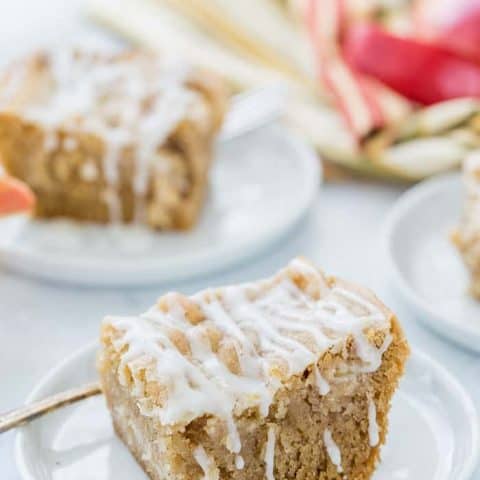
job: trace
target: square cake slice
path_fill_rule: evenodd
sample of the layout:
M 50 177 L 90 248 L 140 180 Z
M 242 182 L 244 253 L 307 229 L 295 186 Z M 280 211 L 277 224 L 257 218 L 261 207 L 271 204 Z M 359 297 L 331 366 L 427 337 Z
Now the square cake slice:
M 227 99 L 223 82 L 213 74 L 170 59 L 139 52 L 112 54 L 68 49 L 55 52 L 40 52 L 12 65 L 0 74 L 0 160 L 8 172 L 28 184 L 37 196 L 36 215 L 40 217 L 65 217 L 102 223 L 115 222 L 140 222 L 157 229 L 184 229 L 193 225 L 199 214 L 205 196 L 214 138 L 222 123 Z
M 391 400 L 403 371 L 409 348 L 395 315 L 369 291 L 324 274 L 305 260 L 297 259 L 273 277 L 257 282 L 206 290 L 190 297 L 172 293 L 163 296 L 153 308 L 138 317 L 108 317 L 103 321 L 98 365 L 104 391 L 116 432 L 152 480 L 230 479 L 247 480 L 370 479 L 379 459 L 381 445 L 385 442 Z
M 470 289 L 470 293 L 475 297 L 480 299 L 480 153 L 473 153 L 465 159 L 463 166 L 463 173 L 465 190 L 464 211 L 459 225 L 452 234 L 452 239 L 462 256 L 464 262 L 470 273 L 471 278 Z

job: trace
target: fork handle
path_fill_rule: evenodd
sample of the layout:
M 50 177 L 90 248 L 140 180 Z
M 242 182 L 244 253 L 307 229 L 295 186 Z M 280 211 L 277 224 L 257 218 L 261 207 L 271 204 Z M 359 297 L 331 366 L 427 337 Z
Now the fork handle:
M 30 404 L 0 415 L 0 434 L 25 424 L 37 418 L 64 406 L 69 405 L 88 398 L 102 393 L 101 387 L 98 381 L 82 386 L 78 387 L 50 396 L 43 400 Z

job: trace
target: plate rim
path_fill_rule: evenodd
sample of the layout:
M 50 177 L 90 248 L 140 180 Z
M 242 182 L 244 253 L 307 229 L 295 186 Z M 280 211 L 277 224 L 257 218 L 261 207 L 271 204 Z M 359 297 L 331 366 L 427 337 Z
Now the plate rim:
M 432 195 L 448 188 L 461 180 L 460 174 L 457 172 L 440 175 L 422 182 L 404 192 L 396 201 L 387 214 L 382 230 L 382 250 L 390 275 L 393 279 L 396 286 L 405 300 L 419 315 L 415 315 L 415 318 L 446 340 L 454 343 L 475 352 L 480 352 L 480 329 L 475 328 L 455 322 L 430 307 L 427 301 L 420 295 L 416 293 L 409 282 L 402 273 L 397 260 L 393 252 L 393 239 L 399 223 L 414 207 Z
M 311 207 L 323 182 L 323 169 L 318 155 L 297 133 L 280 124 L 272 124 L 252 132 L 257 134 L 261 132 L 281 138 L 291 146 L 304 173 L 305 184 L 298 204 L 298 208 L 252 242 L 248 241 L 232 246 L 228 245 L 214 254 L 210 253 L 192 256 L 182 261 L 169 261 L 164 258 L 143 267 L 140 272 L 134 268 L 135 258 L 130 262 L 117 264 L 113 263 L 98 265 L 95 259 L 69 259 L 67 263 L 54 254 L 44 253 L 40 256 L 21 247 L 0 245 L 0 260 L 9 270 L 35 279 L 71 285 L 93 287 L 119 287 L 157 285 L 169 282 L 191 280 L 216 273 L 238 265 L 264 253 L 265 249 L 290 232 Z M 244 135 L 241 140 L 246 142 L 249 135 Z M 92 265 L 96 270 L 90 272 Z M 49 272 L 52 268 L 54 273 Z
M 471 448 L 468 457 L 468 461 L 464 463 L 459 475 L 455 480 L 469 480 L 480 460 L 480 417 L 471 397 L 463 385 L 455 378 L 453 374 L 434 358 L 416 347 L 412 347 L 409 361 L 416 361 L 427 365 L 437 380 L 442 383 L 456 401 L 463 406 L 461 412 L 469 419 Z M 89 342 L 64 358 L 44 375 L 34 387 L 27 397 L 26 404 L 39 400 L 44 389 L 48 389 L 49 385 L 56 377 L 60 371 L 90 352 L 94 356 L 99 344 L 98 339 Z M 27 426 L 19 428 L 16 434 L 14 444 L 14 455 L 17 468 L 22 480 L 37 480 L 29 470 L 27 456 L 24 445 L 28 436 Z

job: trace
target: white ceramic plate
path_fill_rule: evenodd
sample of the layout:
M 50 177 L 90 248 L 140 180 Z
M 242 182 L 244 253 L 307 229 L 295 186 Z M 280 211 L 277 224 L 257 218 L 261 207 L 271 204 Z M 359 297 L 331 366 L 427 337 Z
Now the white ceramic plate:
M 418 318 L 440 334 L 469 348 L 480 352 L 480 302 L 474 300 L 468 294 L 468 274 L 460 256 L 451 242 L 449 237 L 452 230 L 458 222 L 461 214 L 463 198 L 462 184 L 460 174 L 449 174 L 423 182 L 405 193 L 397 202 L 388 216 L 384 233 L 384 238 L 388 260 L 397 286 L 410 304 L 418 312 Z
M 312 150 L 285 129 L 271 126 L 219 145 L 211 175 L 211 188 L 200 222 L 192 231 L 183 233 L 154 232 L 145 228 L 126 226 L 108 227 L 80 224 L 63 220 L 47 221 L 31 220 L 25 217 L 13 217 L 0 221 L 0 253 L 3 263 L 14 270 L 52 280 L 88 285 L 110 285 L 115 286 L 154 283 L 181 279 L 212 272 L 241 261 L 269 245 L 292 227 L 305 213 L 316 197 L 320 176 L 319 162 Z
M 390 431 L 387 443 L 383 450 L 382 461 L 373 480 L 467 480 L 473 471 L 479 450 L 478 437 L 478 419 L 470 398 L 454 379 L 440 366 L 424 355 L 417 352 L 413 354 L 408 363 L 407 372 L 395 397 L 390 419 Z M 17 435 L 16 448 L 16 461 L 24 480 L 147 480 L 145 476 L 123 445 L 113 433 L 103 397 L 96 397 L 52 413 L 22 428 Z M 94 380 L 96 376 L 94 363 L 96 344 L 92 344 L 71 356 L 54 370 L 43 380 L 29 397 L 28 402 L 35 401 L 62 390 Z

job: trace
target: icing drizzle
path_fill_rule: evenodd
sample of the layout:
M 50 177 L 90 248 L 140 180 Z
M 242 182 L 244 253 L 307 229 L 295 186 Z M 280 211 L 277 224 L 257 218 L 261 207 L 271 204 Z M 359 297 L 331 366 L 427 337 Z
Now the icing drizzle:
M 376 417 L 376 407 L 374 402 L 372 398 L 368 398 L 368 420 L 369 424 L 368 429 L 369 439 L 369 443 L 371 447 L 376 447 L 379 443 L 379 429 Z
M 195 459 L 199 465 L 202 469 L 204 474 L 203 479 L 206 480 L 219 480 L 219 471 L 215 464 L 213 460 L 206 452 L 202 445 L 196 447 L 193 453 Z
M 324 379 L 319 370 L 317 366 L 315 364 L 314 368 L 315 378 L 317 387 L 319 394 L 323 396 L 328 394 L 330 391 L 330 386 L 326 380 Z
M 331 461 L 337 468 L 338 473 L 342 473 L 343 469 L 341 463 L 341 452 L 339 448 L 333 439 L 332 434 L 327 428 L 324 432 L 324 441 L 326 450 L 329 457 Z
M 275 480 L 274 473 L 274 459 L 276 438 L 275 427 L 274 425 L 269 425 L 267 432 L 267 440 L 265 448 L 265 475 L 267 480 Z

